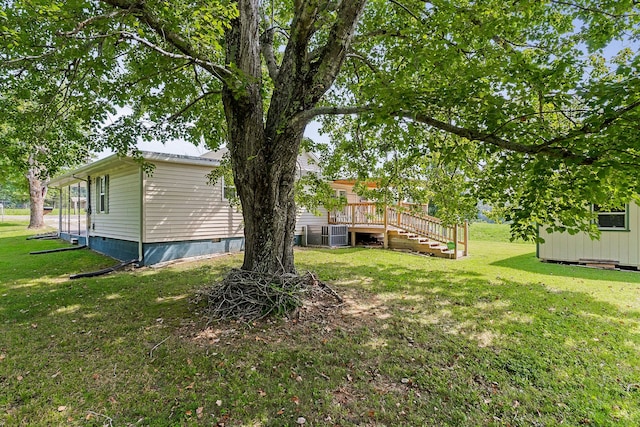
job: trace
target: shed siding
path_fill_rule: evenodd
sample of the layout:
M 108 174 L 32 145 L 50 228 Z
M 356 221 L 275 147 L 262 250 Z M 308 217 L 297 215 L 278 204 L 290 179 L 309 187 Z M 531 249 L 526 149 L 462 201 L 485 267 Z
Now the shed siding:
M 91 199 L 92 214 L 90 236 L 105 237 L 130 241 L 139 241 L 140 223 L 140 181 L 139 166 L 131 165 L 114 171 L 109 171 L 92 176 Z M 108 213 L 98 213 L 96 208 L 95 177 L 109 174 L 108 203 Z
M 547 233 L 541 226 L 540 235 L 546 242 L 539 245 L 539 258 L 547 260 L 573 262 L 577 262 L 583 259 L 615 260 L 619 265 L 640 267 L 640 207 L 633 202 L 629 207 L 629 231 L 612 231 L 602 230 L 600 240 L 591 240 L 587 234 L 581 233 L 572 236 L 567 233 Z
M 243 236 L 242 214 L 222 198 L 222 184 L 221 180 L 214 185 L 209 185 L 206 175 L 211 172 L 211 167 L 158 162 L 152 175 L 145 178 L 145 243 L 197 240 Z

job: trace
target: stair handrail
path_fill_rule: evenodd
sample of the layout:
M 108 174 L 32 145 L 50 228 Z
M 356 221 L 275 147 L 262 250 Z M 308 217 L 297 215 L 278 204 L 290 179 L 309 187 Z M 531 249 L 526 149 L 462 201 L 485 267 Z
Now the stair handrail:
M 369 202 L 358 202 L 356 203 L 348 203 L 342 210 L 329 213 L 329 224 L 347 224 L 354 227 L 361 224 L 374 225 L 383 225 L 386 232 L 391 227 L 408 232 L 445 244 L 454 243 L 455 258 L 458 252 L 458 245 L 463 244 L 463 254 L 467 256 L 468 234 L 468 223 L 445 226 L 440 218 L 412 211 L 401 205 L 387 206 L 380 212 L 380 204 Z
M 457 258 L 459 245 L 463 246 L 462 253 L 465 257 L 468 253 L 468 222 L 466 221 L 462 224 L 457 224 L 450 226 L 445 226 L 441 219 L 429 215 L 425 215 L 413 212 L 407 212 L 401 207 L 388 206 L 390 221 L 395 227 L 407 232 L 411 232 L 445 244 L 454 243 L 454 258 Z
M 439 218 L 432 217 L 427 215 L 417 215 L 411 212 L 407 212 L 394 206 L 389 206 L 389 223 L 397 228 L 407 232 L 411 232 L 442 243 L 447 243 L 453 239 L 453 227 L 444 226 Z

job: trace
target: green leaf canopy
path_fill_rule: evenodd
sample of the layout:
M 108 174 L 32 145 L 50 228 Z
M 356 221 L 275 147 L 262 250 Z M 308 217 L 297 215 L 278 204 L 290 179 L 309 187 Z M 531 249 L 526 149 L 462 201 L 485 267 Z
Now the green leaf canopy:
M 59 82 L 62 71 L 69 93 L 91 105 L 93 129 L 103 143 L 125 153 L 141 138 L 166 140 L 180 138 L 216 147 L 229 140 L 236 123 L 230 112 L 248 99 L 251 88 L 258 87 L 267 145 L 290 126 L 320 119 L 332 142 L 324 147 L 328 175 L 381 180 L 382 185 L 413 199 L 435 198 L 452 222 L 470 216 L 478 198 L 503 209 L 518 236 L 533 236 L 537 224 L 591 231 L 589 204 L 612 205 L 626 202 L 640 193 L 637 169 L 640 155 L 637 138 L 640 108 L 638 38 L 640 28 L 638 6 L 632 0 L 534 0 L 511 2 L 492 0 L 373 0 L 348 3 L 331 0 L 243 1 L 4 0 L 0 14 L 2 86 L 32 92 L 37 76 Z M 248 39 L 260 45 L 253 51 L 236 30 L 251 19 L 257 9 L 256 26 Z M 105 126 L 105 118 L 118 107 L 127 112 Z M 256 63 L 261 67 L 262 76 L 246 72 Z M 33 84 L 20 86 L 25 74 Z

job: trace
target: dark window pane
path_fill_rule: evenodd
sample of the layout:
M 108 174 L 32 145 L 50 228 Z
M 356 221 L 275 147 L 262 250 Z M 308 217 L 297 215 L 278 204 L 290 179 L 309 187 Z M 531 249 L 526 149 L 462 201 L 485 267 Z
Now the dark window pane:
M 601 228 L 625 228 L 625 214 L 598 214 L 598 226 Z

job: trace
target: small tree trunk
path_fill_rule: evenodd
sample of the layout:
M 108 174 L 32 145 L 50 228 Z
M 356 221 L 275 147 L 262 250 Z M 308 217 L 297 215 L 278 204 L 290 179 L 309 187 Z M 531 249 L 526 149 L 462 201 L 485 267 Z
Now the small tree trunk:
M 27 178 L 29 183 L 30 203 L 30 220 L 28 228 L 35 229 L 43 228 L 45 226 L 44 221 L 44 201 L 47 191 L 47 186 L 45 182 L 40 179 L 38 172 L 35 168 L 30 168 L 27 174 Z

